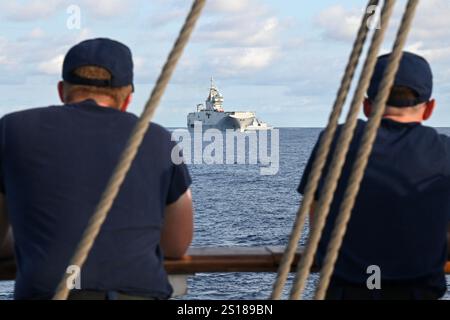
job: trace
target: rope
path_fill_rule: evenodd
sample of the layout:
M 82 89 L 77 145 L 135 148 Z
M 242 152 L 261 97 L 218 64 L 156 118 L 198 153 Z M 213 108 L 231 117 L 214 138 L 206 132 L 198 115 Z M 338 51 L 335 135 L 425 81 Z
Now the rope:
M 189 40 L 191 34 L 205 4 L 207 0 L 195 0 L 175 43 L 168 57 L 144 110 L 139 119 L 128 141 L 125 149 L 122 153 L 118 163 L 104 191 L 93 215 L 89 221 L 86 229 L 70 262 L 70 265 L 76 265 L 81 269 L 91 249 L 103 223 L 107 216 L 111 208 L 129 169 L 136 155 L 156 109 L 180 57 Z M 57 288 L 56 293 L 53 299 L 58 300 L 66 300 L 69 292 L 68 286 L 66 285 L 69 274 L 65 273 Z
M 318 245 L 330 206 L 345 160 L 357 121 L 360 109 L 371 79 L 377 59 L 378 53 L 384 38 L 388 23 L 393 12 L 395 0 L 391 1 L 385 1 L 381 15 L 382 27 L 375 32 L 363 70 L 353 99 L 347 119 L 343 127 L 337 143 L 339 147 L 336 150 L 328 173 L 325 180 L 325 184 L 315 214 L 315 218 L 303 256 L 298 266 L 295 280 L 291 292 L 290 299 L 299 299 L 306 283 L 306 280 L 309 275 L 315 253 L 317 249 Z
M 419 0 L 409 0 L 394 46 L 394 47 L 376 98 L 373 107 L 374 112 L 372 114 L 365 129 L 360 147 L 344 197 L 343 201 L 340 207 L 340 213 L 337 219 L 327 251 L 327 253 L 322 270 L 319 284 L 315 298 L 320 300 L 324 299 L 334 268 L 342 242 L 346 232 L 347 226 L 369 158 L 386 106 L 387 101 L 398 70 L 403 51 L 404 46 L 412 24 Z
M 306 216 L 310 210 L 322 171 L 328 154 L 330 149 L 331 143 L 337 127 L 339 118 L 348 95 L 351 84 L 368 34 L 367 24 L 370 16 L 366 13 L 363 18 L 343 77 L 337 95 L 328 123 L 320 142 L 319 146 L 305 190 L 303 200 L 298 210 L 289 241 L 280 264 L 276 280 L 273 286 L 273 290 L 270 298 L 279 300 L 286 281 L 298 244 L 303 229 Z M 374 5 L 378 5 L 379 0 L 370 0 L 366 9 Z

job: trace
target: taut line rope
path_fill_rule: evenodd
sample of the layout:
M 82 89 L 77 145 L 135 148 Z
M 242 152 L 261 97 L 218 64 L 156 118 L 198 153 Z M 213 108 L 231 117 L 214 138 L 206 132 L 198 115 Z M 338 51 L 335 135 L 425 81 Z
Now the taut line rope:
M 408 4 L 399 30 L 397 36 L 392 53 L 381 82 L 378 93 L 373 106 L 373 112 L 366 126 L 358 152 L 341 206 L 329 244 L 321 273 L 319 285 L 316 294 L 315 298 L 322 301 L 325 297 L 326 293 L 342 243 L 360 186 L 376 136 L 379 127 L 385 110 L 387 101 L 397 73 L 405 44 L 413 21 L 419 0 L 410 0 Z
M 279 300 L 283 289 L 301 236 L 305 221 L 307 215 L 313 202 L 318 183 L 329 152 L 333 136 L 334 136 L 343 107 L 348 95 L 352 80 L 354 76 L 369 30 L 367 26 L 370 17 L 367 13 L 366 9 L 366 13 L 363 17 L 345 72 L 332 109 L 332 112 L 329 117 L 328 124 L 320 141 L 319 146 L 305 190 L 304 196 L 297 213 L 291 234 L 280 264 L 276 280 L 273 286 L 273 290 L 270 298 Z M 370 0 L 366 8 L 379 4 L 379 0 Z
M 188 41 L 205 5 L 206 0 L 195 0 L 175 43 L 160 74 L 160 75 L 140 117 L 133 130 L 125 148 L 121 155 L 118 163 L 101 197 L 101 199 L 88 223 L 87 227 L 83 234 L 81 239 L 69 264 L 77 266 L 81 269 L 86 260 L 103 223 L 107 216 L 113 204 L 116 197 L 143 140 L 149 126 L 151 120 L 176 66 Z M 65 273 L 57 288 L 54 298 L 54 300 L 62 300 L 67 299 L 69 291 L 67 284 L 67 280 L 70 275 Z
M 340 134 L 335 152 L 321 193 L 318 205 L 314 213 L 314 219 L 309 237 L 306 246 L 305 251 L 298 266 L 296 275 L 290 297 L 292 299 L 300 299 L 307 280 L 326 220 L 329 210 L 342 170 L 357 122 L 358 116 L 374 70 L 380 48 L 382 44 L 387 27 L 395 5 L 395 0 L 384 1 L 384 4 L 381 15 L 381 28 L 375 31 L 365 64 L 345 123 Z

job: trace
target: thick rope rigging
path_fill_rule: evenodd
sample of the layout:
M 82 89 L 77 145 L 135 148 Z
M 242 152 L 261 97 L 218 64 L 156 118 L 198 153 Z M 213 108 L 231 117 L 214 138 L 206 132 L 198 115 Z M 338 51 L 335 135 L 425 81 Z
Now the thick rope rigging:
M 353 136 L 361 106 L 370 83 L 370 80 L 375 67 L 379 51 L 381 47 L 387 27 L 389 21 L 394 9 L 395 0 L 384 1 L 381 17 L 382 27 L 375 32 L 361 76 L 345 123 L 341 131 L 333 159 L 323 187 L 317 207 L 314 213 L 315 216 L 306 246 L 305 251 L 300 262 L 291 292 L 290 299 L 296 299 L 300 298 L 306 283 L 320 239 L 337 185 L 338 180 L 341 174 L 343 165 Z
M 126 146 L 101 198 L 101 199 L 94 212 L 71 260 L 69 264 L 77 266 L 81 269 L 86 260 L 103 223 L 107 216 L 112 206 L 121 186 L 142 142 L 151 120 L 176 66 L 188 41 L 206 3 L 206 0 L 195 0 L 175 43 L 170 53 L 141 116 L 131 134 Z M 58 300 L 62 300 L 67 299 L 69 289 L 67 285 L 67 281 L 70 275 L 65 273 L 57 288 L 56 293 L 53 299 Z
M 369 14 L 365 14 L 362 20 L 345 72 L 332 109 L 332 113 L 330 114 L 328 124 L 320 141 L 319 146 L 306 187 L 303 200 L 298 210 L 288 244 L 286 248 L 278 270 L 277 278 L 274 284 L 271 299 L 280 299 L 298 245 L 304 227 L 305 219 L 310 209 L 314 199 L 314 195 L 317 189 L 318 183 L 329 152 L 333 137 L 337 128 L 339 119 L 358 65 L 369 30 L 367 26 L 370 18 Z M 379 4 L 379 0 L 370 0 L 367 6 L 366 13 L 370 7 Z
M 205 5 L 206 0 L 195 0 L 151 94 L 108 183 L 69 264 L 77 266 L 81 269 L 84 264 L 137 153 L 164 92 Z M 375 32 L 351 106 L 337 143 L 338 147 L 335 152 L 315 214 L 315 218 L 305 251 L 299 264 L 290 297 L 294 299 L 299 299 L 305 286 L 338 182 L 355 129 L 359 112 L 373 73 L 381 45 L 395 4 L 395 0 L 385 0 L 381 15 L 382 28 Z M 315 299 L 323 299 L 325 295 L 360 185 L 384 111 L 385 106 L 399 65 L 403 50 L 419 0 L 409 0 L 387 69 L 374 105 L 374 111 L 366 127 L 362 142 L 340 210 L 328 249 L 324 265 L 321 271 L 321 278 Z M 368 34 L 368 23 L 370 15 L 365 13 L 351 55 L 326 128 L 322 137 L 306 188 L 304 197 L 297 213 L 292 232 L 281 263 L 271 297 L 273 299 L 280 298 L 304 225 L 306 216 L 311 208 L 321 175 L 330 152 L 332 142 L 338 125 L 338 121 L 349 92 Z M 67 284 L 70 275 L 65 273 L 57 288 L 54 300 L 66 300 L 70 290 Z M 379 4 L 380 0 L 370 0 L 367 7 Z
M 329 244 L 323 267 L 321 271 L 320 281 L 315 298 L 321 300 L 325 298 L 326 293 L 342 243 L 361 183 L 383 115 L 386 108 L 386 104 L 398 70 L 403 52 L 403 48 L 406 42 L 415 14 L 419 0 L 409 0 L 393 49 L 376 98 L 373 107 L 373 112 L 366 126 L 358 152 L 346 190 Z
M 388 99 L 401 58 L 408 33 L 411 28 L 418 0 L 410 0 L 404 15 L 400 29 L 399 29 L 392 56 L 384 77 L 375 105 L 376 110 L 370 119 L 363 137 L 363 142 L 351 175 L 351 179 L 343 202 L 341 206 L 341 216 L 338 221 L 329 244 L 329 255 L 324 263 L 321 281 L 315 297 L 322 300 L 325 295 L 342 240 L 345 234 L 346 228 L 368 160 L 384 111 L 384 105 Z M 379 43 L 377 46 L 377 34 L 381 41 L 387 28 L 388 19 L 384 18 L 384 14 L 388 18 L 392 15 L 393 7 L 396 1 L 386 1 L 383 9 L 382 18 L 383 27 L 375 34 L 373 44 L 374 48 L 370 49 L 368 58 L 362 74 L 362 78 L 356 92 L 352 106 L 342 132 L 337 143 L 338 147 L 331 164 L 329 174 L 327 175 L 323 195 L 319 202 L 317 214 L 304 256 L 299 266 L 291 293 L 291 298 L 296 299 L 300 298 L 315 254 L 337 184 L 356 125 L 359 109 L 370 81 L 376 61 L 376 54 L 379 50 Z

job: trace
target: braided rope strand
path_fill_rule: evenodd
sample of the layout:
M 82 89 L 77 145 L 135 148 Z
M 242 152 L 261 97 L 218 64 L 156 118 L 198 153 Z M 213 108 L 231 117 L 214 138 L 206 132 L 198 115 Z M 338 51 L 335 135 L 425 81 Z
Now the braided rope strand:
M 86 260 L 103 223 L 109 212 L 142 142 L 163 94 L 187 43 L 206 3 L 206 0 L 195 0 L 174 45 L 162 70 L 144 110 L 131 134 L 126 147 L 122 153 L 118 163 L 101 197 L 101 199 L 94 212 L 70 262 L 70 265 L 76 265 L 81 269 Z M 65 273 L 57 288 L 54 298 L 54 300 L 66 300 L 70 289 L 66 285 L 69 274 Z
M 335 191 L 339 180 L 346 157 L 354 132 L 357 123 L 357 119 L 364 97 L 369 85 L 375 66 L 379 50 L 382 44 L 389 20 L 392 15 L 395 3 L 395 0 L 384 1 L 381 17 L 382 28 L 375 32 L 363 70 L 353 99 L 347 119 L 343 127 L 337 143 L 338 146 L 332 160 L 329 171 L 326 177 L 325 182 L 315 215 L 315 218 L 302 259 L 297 269 L 296 277 L 291 292 L 290 299 L 300 299 L 308 278 L 313 261 Z
M 333 136 L 334 136 L 343 107 L 348 95 L 351 84 L 362 53 L 363 48 L 367 38 L 368 32 L 367 24 L 369 20 L 370 16 L 366 13 L 362 20 L 347 66 L 330 115 L 327 126 L 320 142 L 319 146 L 305 190 L 303 200 L 297 212 L 290 238 L 280 263 L 276 279 L 270 299 L 278 300 L 281 296 L 298 244 L 302 234 L 306 217 L 312 204 L 319 180 L 329 152 Z M 379 0 L 370 0 L 366 8 L 379 4 Z
M 329 244 L 321 273 L 319 285 L 314 299 L 323 300 L 325 297 L 343 239 L 344 238 L 354 205 L 365 171 L 385 109 L 388 98 L 398 70 L 403 51 L 415 14 L 419 0 L 409 0 L 395 43 L 393 51 L 389 61 L 373 107 L 374 111 L 368 122 L 364 132 L 361 144 L 343 200 L 337 220 Z

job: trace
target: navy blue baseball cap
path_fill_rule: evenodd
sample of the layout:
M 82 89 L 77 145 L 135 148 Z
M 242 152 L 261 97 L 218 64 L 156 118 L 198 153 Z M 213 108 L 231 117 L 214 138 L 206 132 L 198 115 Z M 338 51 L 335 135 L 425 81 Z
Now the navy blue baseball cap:
M 400 64 L 395 80 L 394 86 L 406 87 L 413 90 L 416 94 L 416 99 L 410 100 L 389 100 L 386 104 L 396 107 L 408 107 L 417 105 L 428 101 L 431 99 L 433 86 L 433 76 L 431 68 L 428 62 L 421 56 L 408 52 L 404 52 Z M 384 72 L 387 66 L 389 60 L 390 54 L 379 56 L 375 69 L 368 91 L 368 96 L 369 100 L 374 101 L 378 92 L 379 86 L 383 78 Z
M 115 88 L 133 85 L 133 63 L 131 50 L 125 45 L 117 41 L 105 38 L 98 38 L 84 41 L 72 47 L 66 55 L 64 60 L 62 74 L 63 80 L 73 84 Z M 89 79 L 78 76 L 73 72 L 78 68 L 84 66 L 95 66 L 103 68 L 107 70 L 111 73 L 111 80 Z

